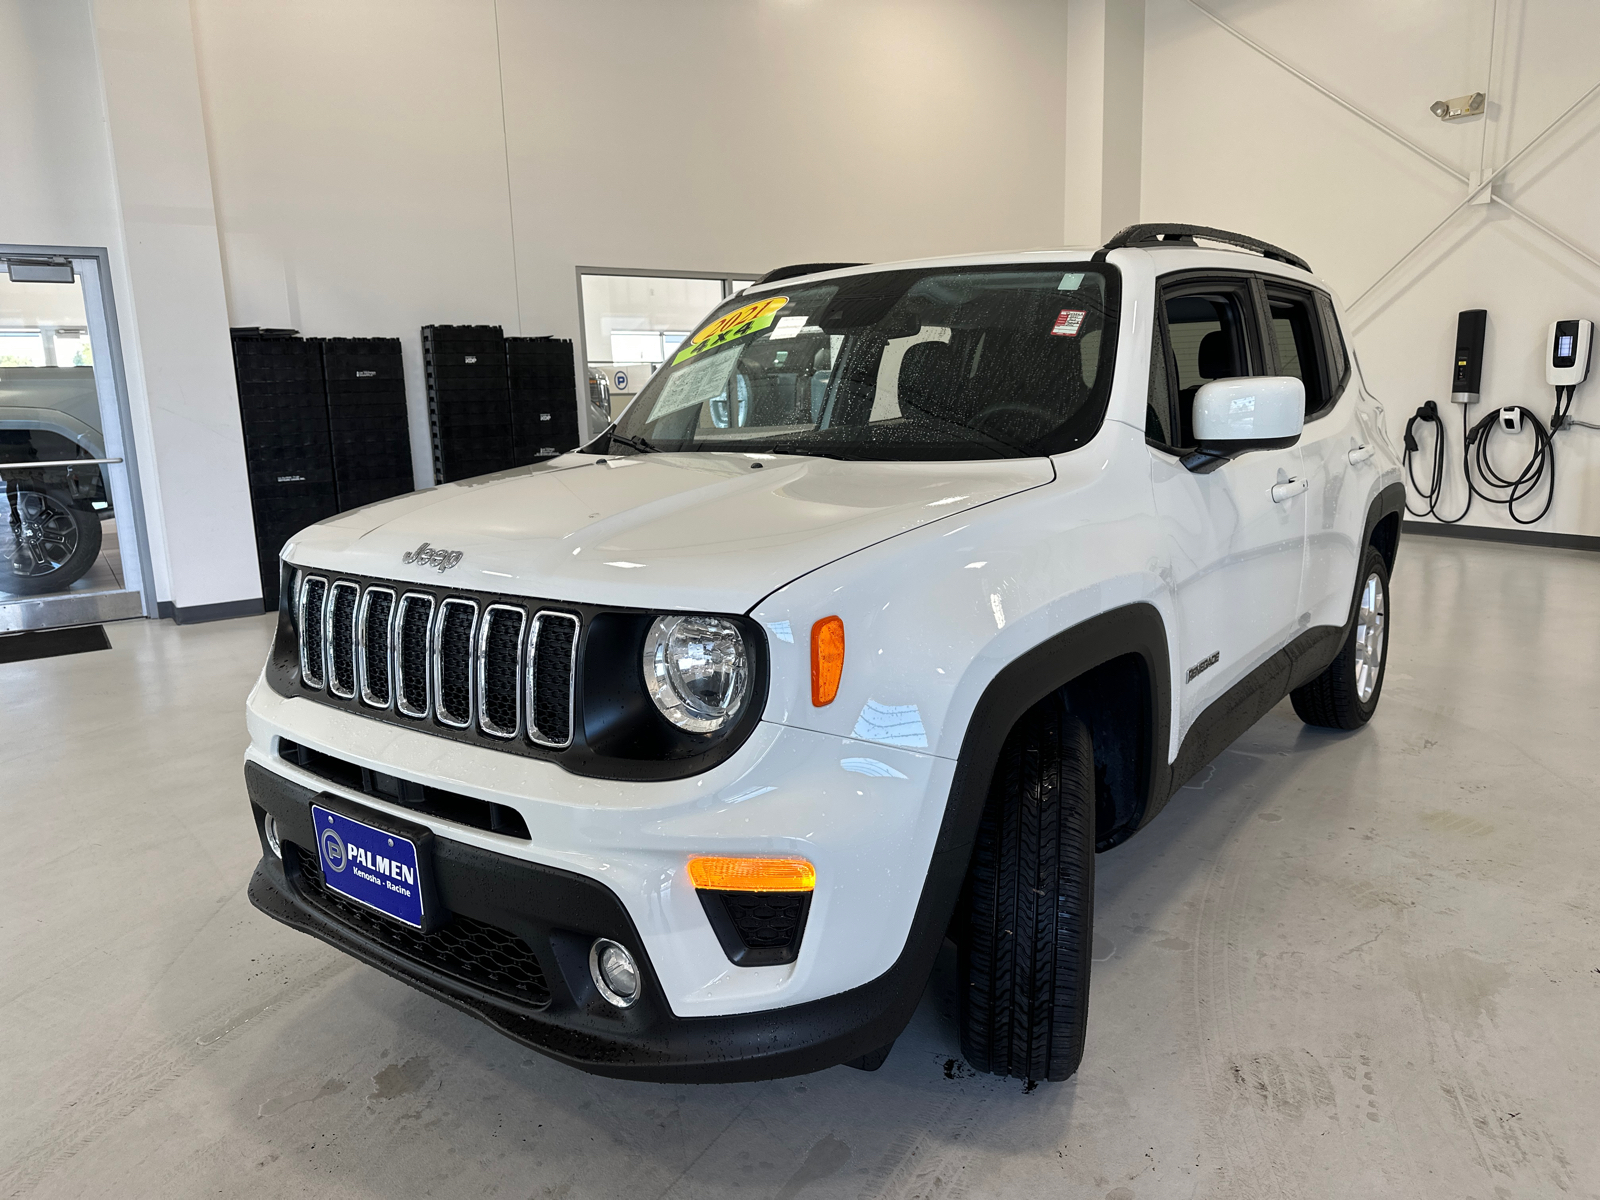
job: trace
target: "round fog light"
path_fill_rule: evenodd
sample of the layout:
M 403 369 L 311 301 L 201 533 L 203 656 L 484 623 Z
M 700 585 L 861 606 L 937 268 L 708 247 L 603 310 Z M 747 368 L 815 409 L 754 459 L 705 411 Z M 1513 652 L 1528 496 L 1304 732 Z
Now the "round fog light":
M 270 849 L 276 857 L 282 859 L 282 851 L 277 822 L 271 814 L 267 814 L 264 818 L 263 826 L 266 840 Z
M 621 1008 L 629 1007 L 638 997 L 640 992 L 640 977 L 635 961 L 626 948 L 614 941 L 598 938 L 592 945 L 589 957 L 591 976 L 602 996 L 612 1005 Z

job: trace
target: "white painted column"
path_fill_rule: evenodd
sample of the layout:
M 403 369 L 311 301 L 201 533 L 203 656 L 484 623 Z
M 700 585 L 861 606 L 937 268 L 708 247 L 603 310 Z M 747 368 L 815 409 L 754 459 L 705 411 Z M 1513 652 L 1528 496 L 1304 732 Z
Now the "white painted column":
M 192 616 L 224 615 L 211 606 L 236 606 L 261 594 L 228 324 L 228 318 L 189 3 L 185 0 L 93 0 L 92 14 L 111 148 L 116 203 L 123 231 L 128 287 L 117 296 L 127 370 L 160 598 Z
M 1145 0 L 1068 0 L 1067 45 L 1067 126 L 1064 239 L 1068 246 L 1098 246 L 1125 226 L 1139 220 L 1141 180 Z

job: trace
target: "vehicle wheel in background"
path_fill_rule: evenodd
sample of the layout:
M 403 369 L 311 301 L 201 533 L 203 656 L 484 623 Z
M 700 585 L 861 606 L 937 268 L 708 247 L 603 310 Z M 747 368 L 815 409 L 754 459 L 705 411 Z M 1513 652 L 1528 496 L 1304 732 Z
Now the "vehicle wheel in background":
M 1094 863 L 1095 775 L 1090 730 L 1067 712 L 1059 697 L 1053 696 L 1026 714 L 1009 736 L 1000 754 L 963 894 L 958 957 L 961 1042 L 964 1057 L 977 1070 L 1031 1080 L 1066 1080 L 1076 1071 L 1083 1055 L 1091 960 Z
M 24 483 L 7 483 L 0 499 L 0 594 L 37 595 L 63 590 L 87 573 L 100 554 L 102 536 L 99 518 L 92 508 L 81 506 L 59 489 Z
M 1369 546 L 1363 565 L 1355 623 L 1341 651 L 1323 673 L 1291 692 L 1291 705 L 1305 723 L 1316 726 L 1352 730 L 1365 725 L 1375 710 L 1381 694 L 1388 644 L 1388 573 L 1382 553 Z

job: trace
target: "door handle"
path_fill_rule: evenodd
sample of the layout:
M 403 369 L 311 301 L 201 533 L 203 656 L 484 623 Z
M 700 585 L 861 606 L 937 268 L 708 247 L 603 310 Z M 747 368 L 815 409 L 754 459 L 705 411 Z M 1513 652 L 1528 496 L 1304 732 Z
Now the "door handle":
M 1372 458 L 1375 452 L 1371 446 L 1361 445 L 1351 450 L 1347 457 L 1351 465 L 1357 465 Z
M 1284 482 L 1274 485 L 1271 489 L 1271 498 L 1274 503 L 1282 503 L 1293 497 L 1304 493 L 1308 487 L 1308 481 L 1303 478 L 1296 479 L 1292 478 Z

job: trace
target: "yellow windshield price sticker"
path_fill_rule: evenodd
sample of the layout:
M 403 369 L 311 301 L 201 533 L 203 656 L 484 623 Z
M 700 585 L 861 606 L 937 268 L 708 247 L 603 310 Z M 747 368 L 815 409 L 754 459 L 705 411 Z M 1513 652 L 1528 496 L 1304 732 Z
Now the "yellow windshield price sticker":
M 772 323 L 776 314 L 788 301 L 788 297 L 780 295 L 766 298 L 743 306 L 717 319 L 696 333 L 672 360 L 674 364 L 690 359 L 732 341 L 762 330 Z

